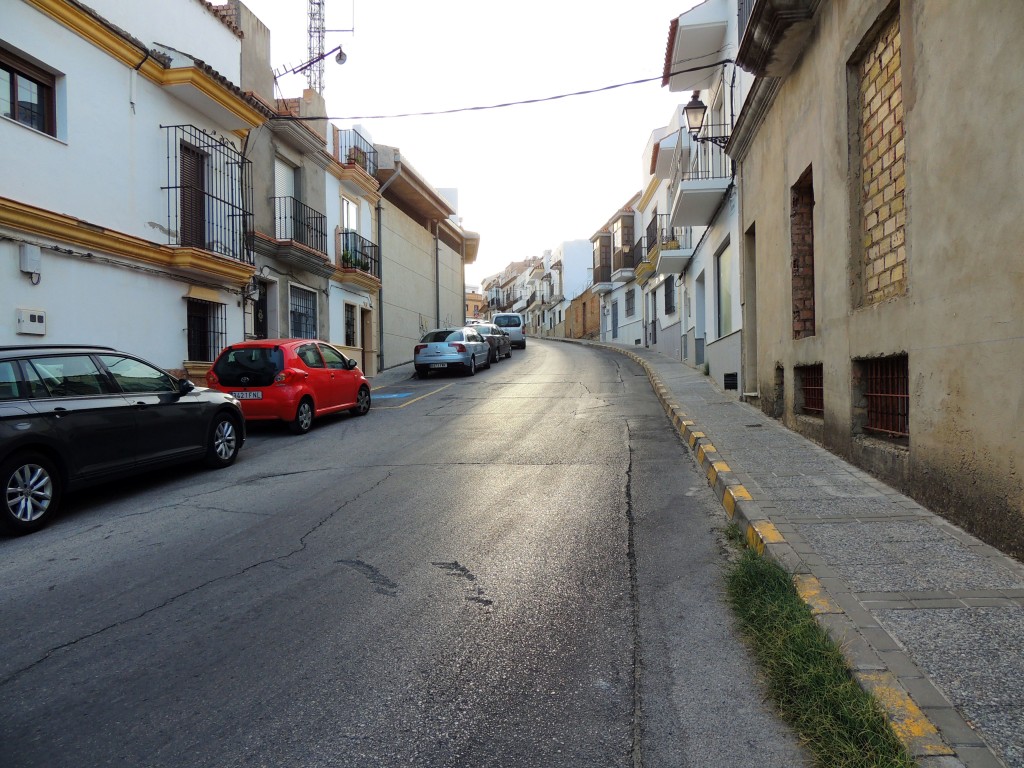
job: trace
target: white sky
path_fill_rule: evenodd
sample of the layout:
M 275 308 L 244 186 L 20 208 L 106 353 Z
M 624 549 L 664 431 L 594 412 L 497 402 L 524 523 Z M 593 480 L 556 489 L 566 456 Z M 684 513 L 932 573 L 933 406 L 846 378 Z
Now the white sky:
M 660 85 L 670 21 L 699 0 L 522 0 L 507 4 L 484 0 L 326 0 L 326 29 L 355 29 L 355 33 L 327 33 L 325 51 L 342 44 L 349 60 L 339 67 L 330 56 L 325 63 L 324 94 L 330 118 L 450 109 L 551 96 L 647 78 L 659 78 L 653 82 L 545 103 L 442 116 L 333 121 L 342 128 L 363 125 L 374 142 L 395 146 L 434 188 L 457 188 L 463 228 L 481 234 L 477 263 L 466 268 L 468 285 L 501 270 L 511 261 L 539 255 L 566 240 L 588 239 L 646 182 L 641 156 L 652 131 L 669 123 L 675 106 L 688 100 L 690 93 L 671 93 Z M 280 71 L 308 61 L 307 0 L 241 0 L 271 29 L 272 66 Z M 279 97 L 299 96 L 306 83 L 302 75 L 281 77 Z

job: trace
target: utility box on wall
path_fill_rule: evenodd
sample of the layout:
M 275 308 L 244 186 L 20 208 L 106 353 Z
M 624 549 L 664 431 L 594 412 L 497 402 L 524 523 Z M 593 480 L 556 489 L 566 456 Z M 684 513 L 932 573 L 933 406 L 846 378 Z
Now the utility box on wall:
M 17 334 L 45 335 L 46 331 L 45 322 L 45 313 L 43 310 L 29 309 L 22 309 L 20 308 L 16 310 L 17 316 Z

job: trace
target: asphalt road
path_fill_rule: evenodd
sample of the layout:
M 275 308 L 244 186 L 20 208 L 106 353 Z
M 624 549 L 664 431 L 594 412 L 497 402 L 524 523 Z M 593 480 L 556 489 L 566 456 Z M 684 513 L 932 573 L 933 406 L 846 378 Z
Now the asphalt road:
M 369 416 L 325 419 L 300 438 L 277 426 L 253 428 L 236 466 L 224 471 L 176 470 L 75 496 L 64 515 L 39 534 L 0 543 L 0 766 L 380 766 L 523 767 L 795 766 L 804 760 L 794 738 L 772 715 L 722 599 L 722 513 L 673 432 L 640 368 L 622 356 L 571 345 L 531 340 L 527 349 L 475 376 L 412 380 L 380 390 Z

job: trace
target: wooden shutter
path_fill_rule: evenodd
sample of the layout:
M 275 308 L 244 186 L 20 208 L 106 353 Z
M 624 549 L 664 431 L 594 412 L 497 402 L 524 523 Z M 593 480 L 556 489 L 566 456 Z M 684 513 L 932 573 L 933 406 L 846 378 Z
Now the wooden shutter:
M 186 144 L 182 144 L 180 150 L 180 168 L 179 181 L 180 203 L 179 240 L 182 246 L 206 248 L 205 193 L 205 157 L 202 152 Z

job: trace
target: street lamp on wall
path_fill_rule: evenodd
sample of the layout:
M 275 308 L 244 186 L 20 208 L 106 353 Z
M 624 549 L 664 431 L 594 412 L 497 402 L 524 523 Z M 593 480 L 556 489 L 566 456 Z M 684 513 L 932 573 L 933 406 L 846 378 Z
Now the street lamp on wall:
M 684 112 L 688 130 L 695 142 L 710 142 L 723 149 L 729 142 L 729 136 L 700 136 L 699 134 L 702 128 L 707 110 L 706 105 L 700 100 L 698 91 L 694 91 L 690 101 L 684 108 Z

